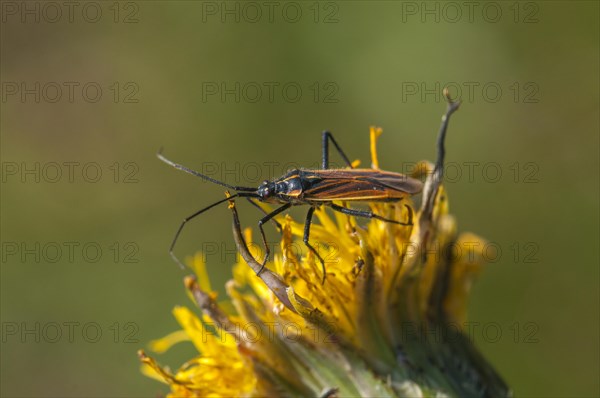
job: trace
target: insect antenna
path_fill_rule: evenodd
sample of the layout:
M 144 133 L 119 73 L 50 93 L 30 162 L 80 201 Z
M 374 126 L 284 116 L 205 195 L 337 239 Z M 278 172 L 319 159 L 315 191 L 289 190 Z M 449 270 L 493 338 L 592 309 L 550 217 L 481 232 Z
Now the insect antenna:
M 193 175 L 202 179 L 213 183 L 236 191 L 245 192 L 256 192 L 256 188 L 236 186 L 233 186 L 210 177 L 180 164 L 174 162 L 168 159 L 162 155 L 162 149 L 161 147 L 157 153 L 157 157 L 162 161 L 167 164 L 177 169 Z

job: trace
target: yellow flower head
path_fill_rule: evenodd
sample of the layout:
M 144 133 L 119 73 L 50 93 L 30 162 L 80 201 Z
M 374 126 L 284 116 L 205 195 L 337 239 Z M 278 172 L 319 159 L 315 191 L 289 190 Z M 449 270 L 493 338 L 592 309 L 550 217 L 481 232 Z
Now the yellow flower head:
M 396 203 L 372 203 L 371 212 L 395 220 L 412 220 L 411 225 L 403 225 L 372 219 L 366 224 L 360 219 L 337 213 L 330 214 L 321 207 L 314 212 L 318 220 L 311 229 L 311 242 L 326 262 L 326 283 L 322 283 L 321 265 L 312 252 L 302 249 L 303 224 L 283 215 L 275 217 L 282 228 L 280 249 L 261 273 L 250 230 L 241 231 L 234 201 L 230 201 L 234 235 L 242 259 L 233 267 L 233 279 L 225 286 L 232 305 L 218 305 L 209 284 L 202 255 L 195 256 L 192 263 L 198 277 L 188 277 L 184 283 L 201 312 L 198 316 L 183 306 L 175 308 L 174 314 L 183 329 L 152 343 L 151 349 L 160 353 L 179 341 L 190 340 L 199 353 L 176 372 L 160 366 L 151 358 L 140 352 L 144 373 L 170 384 L 172 397 L 297 396 L 376 396 L 380 397 L 431 396 L 507 396 L 511 391 L 475 349 L 463 332 L 468 294 L 473 280 L 481 269 L 483 241 L 473 234 L 458 234 L 455 220 L 449 213 L 448 199 L 442 185 L 443 135 L 437 166 L 420 162 L 413 176 L 425 176 L 425 187 L 418 207 L 408 198 Z M 371 168 L 379 168 L 375 142 L 382 129 L 371 128 Z

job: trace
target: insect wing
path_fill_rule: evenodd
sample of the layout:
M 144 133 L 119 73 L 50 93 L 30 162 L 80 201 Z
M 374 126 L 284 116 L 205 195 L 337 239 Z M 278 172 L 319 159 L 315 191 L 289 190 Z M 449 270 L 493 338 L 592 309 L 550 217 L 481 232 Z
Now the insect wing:
M 344 169 L 340 170 L 316 170 L 306 171 L 307 175 L 318 176 L 320 180 L 304 191 L 304 199 L 319 201 L 342 200 L 394 200 L 418 193 L 422 190 L 422 182 L 401 174 L 369 169 Z

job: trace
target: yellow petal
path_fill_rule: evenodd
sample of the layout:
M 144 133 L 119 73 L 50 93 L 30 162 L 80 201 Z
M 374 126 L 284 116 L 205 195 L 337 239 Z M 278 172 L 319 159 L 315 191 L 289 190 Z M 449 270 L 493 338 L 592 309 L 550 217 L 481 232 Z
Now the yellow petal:
M 190 341 L 190 338 L 186 331 L 180 330 L 171 333 L 164 337 L 160 339 L 154 340 L 149 343 L 149 347 L 153 352 L 158 353 L 164 353 L 174 345 L 180 342 L 185 341 Z

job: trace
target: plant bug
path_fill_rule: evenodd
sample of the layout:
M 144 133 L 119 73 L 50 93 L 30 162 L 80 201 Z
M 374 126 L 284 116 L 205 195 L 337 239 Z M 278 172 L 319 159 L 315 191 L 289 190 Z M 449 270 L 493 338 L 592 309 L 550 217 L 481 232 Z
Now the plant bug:
M 411 206 L 405 205 L 408 210 L 408 220 L 403 222 L 386 218 L 367 210 L 352 209 L 335 204 L 334 201 L 353 202 L 398 202 L 407 197 L 420 193 L 423 188 L 422 182 L 403 174 L 375 169 L 361 169 L 353 168 L 352 164 L 330 132 L 324 131 L 322 135 L 322 169 L 293 169 L 281 177 L 270 181 L 265 180 L 258 188 L 229 185 L 167 159 L 160 151 L 156 154 L 160 160 L 178 169 L 213 183 L 235 191 L 235 193 L 208 206 L 185 218 L 180 225 L 170 246 L 169 254 L 183 269 L 184 266 L 174 253 L 174 247 L 185 224 L 194 218 L 220 204 L 236 198 L 246 198 L 255 206 L 262 210 L 255 200 L 267 203 L 282 205 L 260 219 L 258 224 L 265 251 L 265 255 L 257 275 L 262 272 L 270 254 L 270 250 L 263 227 L 265 223 L 272 220 L 280 227 L 273 218 L 293 206 L 304 205 L 310 206 L 306 216 L 303 237 L 303 242 L 321 263 L 324 283 L 326 276 L 325 262 L 319 253 L 309 242 L 311 222 L 316 208 L 325 205 L 338 212 L 352 216 L 378 219 L 387 222 L 408 226 L 413 225 Z M 434 173 L 441 177 L 444 154 L 444 139 L 450 115 L 458 108 L 459 103 L 449 101 L 449 106 L 443 118 L 438 140 L 438 159 Z M 329 142 L 332 143 L 349 168 L 343 169 L 329 169 Z

